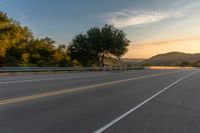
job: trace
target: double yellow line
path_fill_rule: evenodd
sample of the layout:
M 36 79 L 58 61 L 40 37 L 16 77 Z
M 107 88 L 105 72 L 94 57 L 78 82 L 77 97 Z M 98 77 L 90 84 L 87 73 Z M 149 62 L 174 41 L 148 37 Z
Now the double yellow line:
M 83 87 L 71 88 L 62 90 L 47 92 L 42 93 L 28 96 L 21 97 L 8 99 L 4 100 L 0 100 L 0 106 L 9 104 L 14 103 L 25 101 L 37 99 L 47 97 L 54 96 L 62 94 L 74 92 L 90 89 L 99 87 L 108 86 L 114 84 L 116 84 L 130 81 L 146 78 L 153 77 L 157 76 L 164 75 L 172 73 L 182 72 L 180 71 L 176 71 L 174 72 L 168 72 L 156 74 L 148 75 L 137 77 L 126 79 L 125 79 L 114 81 L 103 83 L 96 84 L 92 85 L 84 86 Z

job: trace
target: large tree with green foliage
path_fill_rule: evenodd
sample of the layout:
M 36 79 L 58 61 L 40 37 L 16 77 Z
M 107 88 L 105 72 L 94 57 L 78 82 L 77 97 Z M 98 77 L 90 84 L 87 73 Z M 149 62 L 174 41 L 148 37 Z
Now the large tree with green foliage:
M 0 12 L 0 66 L 2 66 L 6 64 L 8 64 L 8 66 L 15 66 L 18 64 L 23 64 L 24 60 L 23 59 L 24 49 L 27 44 L 32 38 L 32 34 L 28 28 L 27 27 L 23 27 L 17 22 L 9 18 L 8 17 L 6 13 Z
M 97 27 L 94 27 L 90 29 L 84 34 L 83 33 L 76 36 L 68 47 L 69 53 L 72 59 L 77 60 L 79 61 L 81 65 L 86 66 L 90 66 L 95 65 L 104 66 L 105 59 L 108 57 L 114 57 L 119 58 L 127 52 L 127 48 L 130 42 L 126 37 L 126 34 L 121 30 L 115 28 L 111 25 L 106 25 L 101 28 Z
M 53 58 L 53 57 L 55 50 L 55 46 L 52 44 L 56 43 L 50 38 L 47 37 L 43 39 L 35 39 L 31 40 L 29 44 L 27 45 L 26 50 L 29 55 L 29 60 L 30 64 L 38 66 L 53 66 L 53 65 L 55 62 Z
M 68 55 L 66 47 L 64 45 L 60 45 L 56 47 L 55 43 L 52 39 L 48 37 L 41 39 L 34 38 L 30 30 L 26 27 L 21 26 L 19 23 L 8 17 L 6 13 L 0 11 L 0 67 L 3 66 L 71 66 L 72 64 Z

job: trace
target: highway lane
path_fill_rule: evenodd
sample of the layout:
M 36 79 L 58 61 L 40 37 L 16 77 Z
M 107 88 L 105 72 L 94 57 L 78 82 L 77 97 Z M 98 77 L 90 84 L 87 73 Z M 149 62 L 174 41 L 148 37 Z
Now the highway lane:
M 199 122 L 200 124 L 200 81 L 199 83 L 200 77 L 200 72 L 186 79 L 180 83 L 172 87 L 164 93 L 157 97 L 147 104 L 143 106 L 120 121 L 106 130 L 105 132 L 116 132 L 114 133 L 123 132 L 129 132 L 148 133 L 152 132 L 153 133 L 180 133 L 199 133 L 200 129 Z
M 196 73 L 191 77 L 184 80 L 172 87 L 164 93 L 157 97 L 134 112 L 125 117 L 121 120 L 103 132 L 108 133 L 113 132 L 117 133 L 126 132 L 149 133 L 200 133 L 200 127 L 199 125 L 200 121 L 200 89 L 200 73 Z
M 164 88 L 188 74 L 189 74 L 197 70 L 183 70 L 180 72 L 175 72 L 156 76 L 137 79 L 119 83 L 96 87 L 79 91 L 57 95 L 36 99 L 7 104 L 0 106 L 0 132 L 7 133 L 21 133 L 26 132 L 34 133 L 43 132 L 53 133 L 78 132 L 92 132 L 104 126 L 111 121 L 153 95 Z M 2 99 L 7 99 L 26 95 L 26 93 L 22 93 L 29 87 L 30 87 L 27 92 L 32 91 L 27 95 L 35 94 L 33 90 L 38 93 L 42 92 L 44 91 L 39 91 L 41 84 L 45 89 L 45 91 L 54 91 L 51 88 L 75 87 L 84 85 L 97 84 L 104 82 L 108 82 L 141 76 L 155 74 L 172 71 L 170 70 L 143 70 L 141 71 L 133 71 L 122 73 L 107 73 L 103 76 L 99 76 L 94 72 L 94 76 L 86 78 L 77 78 L 61 80 L 57 80 L 33 82 L 27 82 L 7 84 L 0 84 L 1 88 L 4 93 L 7 88 L 7 93 L 14 91 L 13 95 L 2 96 Z M 136 130 L 130 127 L 140 128 L 133 125 L 131 121 L 135 122 L 134 118 L 128 121 L 123 119 L 105 131 L 110 132 L 116 131 L 123 132 L 130 132 L 134 131 L 143 132 L 143 130 Z M 167 92 L 171 95 L 171 89 L 175 86 L 173 96 L 175 98 L 177 94 L 175 90 L 181 91 L 183 87 L 191 86 L 194 79 L 198 79 L 199 74 L 195 74 L 190 76 L 168 90 Z M 142 119 L 143 114 L 138 115 L 133 112 L 130 116 L 135 115 Z M 146 118 L 153 120 L 156 115 L 157 114 L 151 115 Z M 150 103 L 144 104 L 150 106 L 149 112 L 153 110 Z M 14 95 L 17 91 L 18 89 L 23 95 L 18 94 Z M 187 84 L 177 88 L 178 85 L 183 83 Z M 181 97 L 184 99 L 191 98 L 191 94 L 187 97 Z M 168 127 L 166 126 L 166 131 L 173 131 Z M 126 125 L 121 125 L 121 121 L 125 121 Z M 197 90 L 195 96 L 197 97 L 200 95 Z M 73 81 L 74 86 L 68 84 Z M 198 106 L 198 100 L 194 105 Z M 147 123 L 151 128 L 151 122 Z M 145 127 L 141 123 L 140 127 Z M 168 96 L 163 99 L 167 100 Z M 58 86 L 63 82 L 62 86 Z M 128 114 L 126 118 L 130 118 Z M 197 122 L 200 122 L 197 117 Z M 155 122 L 155 125 L 160 123 Z M 188 130 L 191 128 L 189 125 Z M 150 129 L 149 126 L 146 130 Z M 189 92 L 193 94 L 193 91 Z M 1 86 L 6 87 L 6 89 Z M 181 132 L 180 127 L 178 127 Z M 169 121 L 166 121 L 167 124 Z M 128 126 L 129 128 L 124 126 Z M 197 127 L 193 129 L 197 129 Z
M 65 78 L 66 76 L 66 79 L 80 78 L 91 77 L 97 77 L 111 75 L 124 75 L 126 76 L 127 74 L 138 75 L 150 74 L 157 73 L 173 71 L 177 71 L 176 69 L 172 70 L 157 70 L 151 69 L 145 70 L 145 69 L 143 70 L 139 70 L 119 71 L 109 71 L 85 72 L 70 72 L 46 73 L 30 73 L 18 74 L 14 74 L 0 75 L 0 83 L 5 82 L 12 82 L 17 81 L 30 80 L 30 83 L 32 79 L 33 80 L 39 81 L 40 79 L 55 80 L 57 80 L 54 78 L 58 78 L 59 81 L 59 78 Z
M 0 75 L 0 82 L 7 81 L 12 81 L 25 80 L 38 79 L 42 79 L 53 78 L 58 77 L 56 78 L 65 77 L 71 78 L 86 77 L 101 76 L 110 75 L 118 73 L 118 74 L 123 73 L 137 73 L 144 74 L 150 72 L 154 72 L 156 73 L 166 71 L 174 71 L 172 70 L 157 70 L 149 69 L 148 71 L 144 70 L 134 71 L 136 70 L 130 71 L 102 71 L 86 72 L 60 72 L 50 73 L 52 72 L 46 73 L 26 73 L 14 74 L 16 73 L 11 74 L 11 73 Z
M 66 89 L 77 88 L 75 87 L 85 86 L 102 83 L 115 81 L 123 79 L 127 79 L 136 77 L 145 76 L 163 73 L 173 72 L 177 72 L 177 70 L 141 70 L 139 71 L 134 71 L 116 72 L 89 72 L 75 73 L 53 74 L 40 74 L 20 75 L 8 76 L 4 77 L 0 77 L 0 100 L 5 99 L 19 97 L 41 93 Z

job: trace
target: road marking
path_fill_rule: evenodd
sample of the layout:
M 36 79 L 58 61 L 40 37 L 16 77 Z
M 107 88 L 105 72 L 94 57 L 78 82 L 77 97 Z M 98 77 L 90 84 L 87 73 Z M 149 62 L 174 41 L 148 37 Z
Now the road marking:
M 123 114 L 118 117 L 107 124 L 99 129 L 93 132 L 96 133 L 100 133 L 104 132 L 104 131 L 112 126 L 128 115 L 142 106 L 153 99 L 157 96 L 159 95 L 168 89 L 175 85 L 181 81 L 194 74 L 200 72 L 198 71 L 196 72 L 195 72 L 188 74 L 185 76 L 179 79 L 173 83 L 163 89 L 152 96 L 136 106 L 130 110 Z
M 86 75 L 80 76 L 71 76 L 57 77 L 53 77 L 42 79 L 43 78 L 39 79 L 32 79 L 18 80 L 3 81 L 0 81 L 0 84 L 10 84 L 17 83 L 32 82 L 37 82 L 41 81 L 56 80 L 68 79 L 77 78 L 85 78 L 94 77 L 98 77 L 102 76 L 100 77 L 107 76 L 112 75 L 110 76 L 114 75 L 118 75 L 122 73 L 98 73 L 98 75 L 90 75 L 84 76 Z
M 98 77 L 96 76 L 98 75 L 90 75 L 86 76 L 73 76 L 69 77 L 71 76 L 65 77 L 54 77 L 42 79 L 34 79 L 20 80 L 16 80 L 4 81 L 0 81 L 0 84 L 17 83 L 32 82 L 44 81 L 53 80 L 69 79 L 76 78 L 81 78 L 94 77 Z M 106 76 L 111 74 L 101 74 L 99 75 L 98 76 Z
M 7 84 L 10 83 L 8 84 L 13 83 L 18 83 L 31 82 L 41 81 L 52 80 L 57 80 L 64 79 L 77 78 L 75 76 L 73 77 L 57 77 L 42 79 L 34 79 L 20 80 L 6 81 L 1 81 L 0 84 Z
M 103 76 L 101 77 L 111 75 L 118 75 L 122 73 L 108 73 L 110 74 L 103 73 L 102 75 L 102 73 L 98 75 L 90 75 L 84 76 L 86 75 L 80 76 L 69 76 L 65 77 L 67 76 L 63 77 L 53 77 L 42 79 L 43 78 L 39 79 L 32 79 L 18 80 L 3 81 L 0 81 L 0 84 L 10 84 L 17 83 L 32 82 L 37 82 L 41 81 L 56 80 L 68 79 L 79 78 L 84 78 L 95 77 L 100 76 L 98 77 Z M 177 72 L 176 70 L 175 72 Z
M 150 75 L 148 75 L 137 77 L 126 79 L 125 79 L 114 81 L 103 83 L 102 83 L 91 85 L 80 87 L 68 89 L 61 90 L 48 92 L 38 94 L 27 96 L 15 98 L 3 100 L 0 100 L 0 106 L 13 103 L 25 101 L 36 99 L 47 97 L 54 96 L 66 93 L 74 92 L 88 89 L 100 87 L 104 86 L 108 86 L 109 85 L 121 83 L 130 81 L 135 80 L 146 78 L 154 77 L 157 76 L 164 75 L 172 73 L 182 72 L 180 71 L 176 71 L 174 72 L 168 72 L 156 74 Z

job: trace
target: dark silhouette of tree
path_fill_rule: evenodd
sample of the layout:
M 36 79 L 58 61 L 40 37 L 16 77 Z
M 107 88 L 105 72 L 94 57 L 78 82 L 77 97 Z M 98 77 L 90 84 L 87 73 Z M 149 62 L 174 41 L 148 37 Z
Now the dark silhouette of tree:
M 84 34 L 80 34 L 74 38 L 71 44 L 69 45 L 68 50 L 69 50 L 69 54 L 73 60 L 78 60 L 82 66 L 90 66 L 94 65 L 103 66 L 105 65 L 105 59 L 108 57 L 119 58 L 127 52 L 127 48 L 130 42 L 126 37 L 126 34 L 121 30 L 115 28 L 111 25 L 106 25 L 102 28 L 94 27 L 89 30 Z

